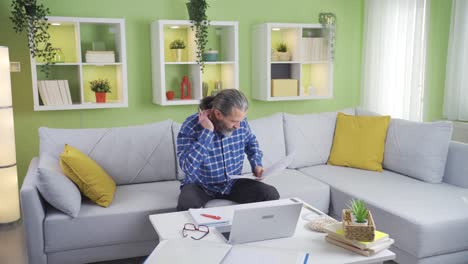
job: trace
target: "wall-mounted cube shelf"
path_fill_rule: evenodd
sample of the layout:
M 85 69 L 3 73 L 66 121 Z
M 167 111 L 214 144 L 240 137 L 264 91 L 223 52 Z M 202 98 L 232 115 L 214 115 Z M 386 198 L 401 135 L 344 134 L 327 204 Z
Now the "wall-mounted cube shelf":
M 330 58 L 330 50 L 327 31 L 319 24 L 264 23 L 254 27 L 252 38 L 253 42 L 252 61 L 252 94 L 254 99 L 268 101 L 326 99 L 333 97 L 333 62 Z M 288 50 L 286 54 L 277 52 L 276 49 L 279 44 L 285 44 Z M 296 80 L 285 83 L 281 80 Z M 296 84 L 298 87 L 289 87 Z M 272 80 L 280 80 L 278 83 Z M 278 86 L 279 82 L 283 85 Z
M 31 68 L 32 74 L 34 111 L 109 108 L 128 107 L 125 32 L 125 19 L 95 18 L 59 17 L 48 17 L 50 41 L 54 48 L 59 48 L 61 53 L 54 64 L 49 66 L 49 72 L 48 76 L 40 70 L 44 63 L 31 57 Z M 89 82 L 99 78 L 108 80 L 111 87 L 111 92 L 107 94 L 106 103 L 96 103 L 94 92 L 90 88 Z M 58 79 L 60 84 L 64 84 L 69 87 L 61 90 L 44 89 L 45 82 Z M 98 54 L 94 58 L 86 55 L 90 50 Z M 67 96 L 72 100 L 67 101 Z M 63 92 L 68 90 L 68 94 Z
M 227 21 L 210 21 L 210 25 L 208 31 L 208 42 L 206 46 L 207 51 L 210 49 L 218 51 L 216 61 L 206 61 L 203 73 L 196 61 L 196 53 L 195 32 L 192 30 L 190 21 L 186 20 L 156 20 L 151 25 L 152 76 L 153 82 L 153 103 L 161 105 L 191 105 L 198 104 L 203 97 L 212 93 L 217 83 L 221 85 L 223 89 L 231 88 L 238 89 L 239 85 L 238 76 L 238 23 Z M 170 43 L 177 39 L 183 40 L 186 46 L 182 51 L 181 59 L 178 61 L 174 50 L 169 49 Z M 187 76 L 191 85 L 191 97 L 188 99 L 182 99 L 180 86 L 184 76 Z M 175 95 L 173 99 L 168 99 L 165 92 L 171 92 Z M 203 83 L 207 88 L 204 92 Z

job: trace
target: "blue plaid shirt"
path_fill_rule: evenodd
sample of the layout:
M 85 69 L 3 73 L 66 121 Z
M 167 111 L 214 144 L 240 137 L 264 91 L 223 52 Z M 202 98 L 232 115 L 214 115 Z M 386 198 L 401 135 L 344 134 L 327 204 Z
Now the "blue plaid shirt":
M 250 129 L 246 118 L 240 122 L 240 127 L 233 132 L 232 135 L 227 137 L 220 133 L 203 128 L 198 122 L 198 112 L 188 117 L 182 125 L 177 138 L 177 155 L 181 169 L 185 174 L 185 178 L 182 183 L 181 187 L 185 184 L 194 183 L 202 187 L 209 195 L 220 194 L 225 195 L 229 194 L 235 181 L 227 177 L 227 175 L 240 175 L 242 171 L 244 156 L 246 153 L 253 171 L 256 166 L 262 166 L 261 160 L 263 155 L 260 149 L 256 138 Z

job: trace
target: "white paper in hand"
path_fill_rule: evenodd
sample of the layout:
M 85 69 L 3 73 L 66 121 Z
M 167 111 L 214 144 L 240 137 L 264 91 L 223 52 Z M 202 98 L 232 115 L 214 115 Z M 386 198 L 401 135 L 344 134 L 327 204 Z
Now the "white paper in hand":
M 250 174 L 238 175 L 230 175 L 228 176 L 232 179 L 248 179 L 261 180 L 265 178 L 278 173 L 282 171 L 288 167 L 292 162 L 294 157 L 294 153 L 293 153 L 278 161 L 269 167 L 265 169 L 263 173 L 261 178 L 256 177 L 256 176 L 251 173 Z

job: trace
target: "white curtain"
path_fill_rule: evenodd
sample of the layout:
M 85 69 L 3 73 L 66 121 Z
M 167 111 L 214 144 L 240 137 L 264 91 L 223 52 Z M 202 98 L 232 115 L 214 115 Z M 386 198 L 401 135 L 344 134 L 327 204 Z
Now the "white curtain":
M 422 104 L 423 100 L 426 44 L 427 35 L 426 25 L 428 9 L 426 0 L 365 0 L 365 9 L 363 49 L 363 64 L 361 102 L 363 108 L 383 114 L 388 114 L 395 118 L 400 118 L 418 121 L 422 120 Z
M 452 11 L 450 32 L 446 72 L 445 92 L 444 103 L 444 116 L 451 120 L 457 120 L 468 121 L 468 0 L 454 0 L 452 3 Z

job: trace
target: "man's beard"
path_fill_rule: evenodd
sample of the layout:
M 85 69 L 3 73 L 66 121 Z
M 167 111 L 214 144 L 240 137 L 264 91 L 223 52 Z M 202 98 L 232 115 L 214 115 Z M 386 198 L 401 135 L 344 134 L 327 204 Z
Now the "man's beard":
M 215 120 L 217 121 L 212 121 L 217 131 L 227 137 L 231 136 L 232 134 L 236 129 L 237 128 L 230 128 L 226 127 L 222 121 L 221 121 Z

